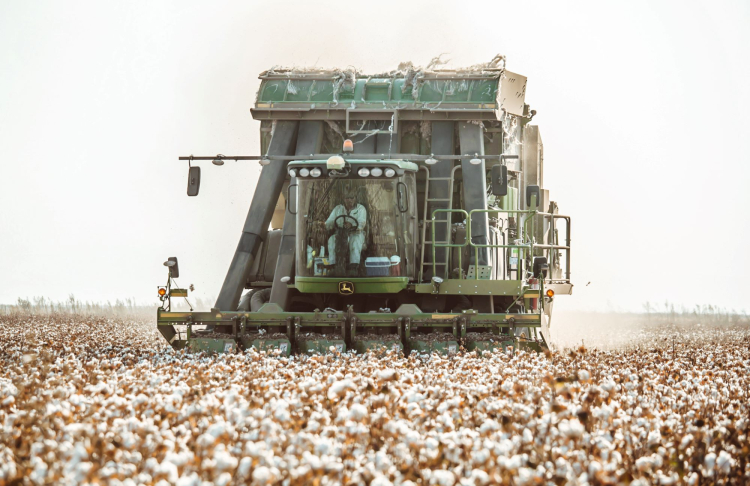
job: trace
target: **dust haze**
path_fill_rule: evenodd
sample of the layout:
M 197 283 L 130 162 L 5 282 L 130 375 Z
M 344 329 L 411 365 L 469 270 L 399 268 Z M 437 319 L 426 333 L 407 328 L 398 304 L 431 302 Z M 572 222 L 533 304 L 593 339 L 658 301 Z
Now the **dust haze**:
M 742 46 L 748 45 L 748 5 L 741 2 L 630 2 L 626 4 L 481 2 L 457 11 L 453 3 L 386 3 L 381 10 L 340 2 L 299 4 L 290 9 L 273 3 L 226 3 L 214 8 L 198 2 L 134 2 L 123 5 L 94 2 L 4 2 L 0 10 L 0 152 L 4 160 L 0 185 L 0 303 L 14 304 L 18 298 L 66 301 L 72 293 L 79 300 L 103 303 L 131 298 L 142 304 L 155 303 L 155 290 L 166 278 L 161 264 L 167 256 L 179 256 L 185 284 L 194 283 L 197 296 L 207 301 L 216 296 L 236 246 L 260 168 L 253 163 L 233 163 L 205 170 L 200 198 L 185 197 L 187 166 L 177 161 L 178 155 L 258 154 L 258 125 L 248 114 L 258 86 L 257 74 L 273 66 L 355 66 L 367 72 L 387 71 L 408 60 L 423 65 L 441 52 L 456 66 L 486 62 L 499 52 L 507 56 L 509 69 L 529 77 L 526 99 L 537 112 L 545 148 L 545 182 L 564 213 L 573 215 L 573 294 L 557 310 L 641 311 L 644 302 L 669 300 L 690 309 L 697 304 L 742 310 L 750 283 L 736 276 L 750 264 L 744 245 L 749 227 L 736 213 L 748 205 L 748 153 L 742 141 L 749 129 L 750 100 L 746 86 L 750 71 Z M 283 16 L 283 33 L 275 20 Z

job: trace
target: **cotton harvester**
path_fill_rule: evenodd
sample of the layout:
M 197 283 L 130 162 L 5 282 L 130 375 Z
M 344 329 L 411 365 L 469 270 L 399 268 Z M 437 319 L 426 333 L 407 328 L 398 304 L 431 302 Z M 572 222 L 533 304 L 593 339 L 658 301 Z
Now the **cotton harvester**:
M 461 349 L 481 351 L 510 346 L 540 350 L 550 346 L 549 327 L 554 298 L 572 291 L 570 276 L 570 217 L 560 214 L 543 183 L 543 149 L 538 126 L 530 124 L 535 113 L 525 102 L 526 78 L 504 69 L 504 57 L 469 69 L 420 69 L 407 64 L 388 74 L 364 75 L 352 70 L 272 70 L 262 73 L 252 117 L 260 122 L 261 156 L 179 157 L 189 163 L 188 196 L 197 195 L 200 182 L 200 161 L 258 161 L 262 168 L 242 233 L 214 308 L 203 312 L 172 311 L 171 298 L 187 296 L 187 290 L 172 287 L 172 280 L 178 273 L 176 257 L 167 261 L 171 278 L 159 291 L 163 305 L 158 312 L 158 328 L 174 348 L 196 351 L 224 352 L 253 347 L 278 354 L 395 349 L 404 351 L 454 353 Z

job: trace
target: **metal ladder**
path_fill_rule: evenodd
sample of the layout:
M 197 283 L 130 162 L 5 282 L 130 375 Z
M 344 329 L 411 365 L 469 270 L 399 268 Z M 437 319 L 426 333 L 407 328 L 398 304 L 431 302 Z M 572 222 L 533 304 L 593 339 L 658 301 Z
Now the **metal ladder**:
M 435 270 L 441 265 L 444 269 L 444 278 L 447 278 L 449 273 L 450 248 L 445 248 L 445 260 L 441 261 L 425 261 L 425 250 L 428 245 L 433 245 L 433 241 L 428 241 L 426 237 L 428 224 L 437 223 L 445 224 L 445 233 L 447 240 L 434 242 L 441 244 L 449 244 L 451 236 L 451 217 L 450 213 L 445 213 L 445 219 L 434 220 L 428 217 L 428 209 L 430 203 L 439 202 L 447 203 L 447 209 L 452 209 L 453 201 L 453 187 L 455 172 L 462 167 L 458 165 L 453 168 L 449 177 L 430 177 L 430 170 L 425 166 L 419 167 L 426 171 L 425 197 L 422 232 L 422 239 L 419 278 L 420 283 L 423 279 L 425 266 L 432 266 Z M 448 198 L 429 198 L 429 189 L 431 181 L 448 181 Z

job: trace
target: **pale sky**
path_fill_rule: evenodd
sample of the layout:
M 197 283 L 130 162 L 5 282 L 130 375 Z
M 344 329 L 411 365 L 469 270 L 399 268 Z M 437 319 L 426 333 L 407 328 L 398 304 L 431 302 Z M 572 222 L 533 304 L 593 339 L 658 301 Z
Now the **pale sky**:
M 344 2 L 40 1 L 3 1 L 0 9 L 0 304 L 40 295 L 63 301 L 71 293 L 81 300 L 102 301 L 133 297 L 142 303 L 156 303 L 156 289 L 167 277 L 162 263 L 169 255 L 180 258 L 181 284 L 195 284 L 197 297 L 216 297 L 235 250 L 259 172 L 257 163 L 204 164 L 200 197 L 186 197 L 187 164 L 177 161 L 178 155 L 259 154 L 258 124 L 250 116 L 260 72 L 274 65 L 355 66 L 366 73 L 390 70 L 406 59 L 423 65 L 442 52 L 457 66 L 489 61 L 497 52 L 507 56 L 509 70 L 528 76 L 526 101 L 536 110 L 545 150 L 545 185 L 563 213 L 573 216 L 573 296 L 558 300 L 556 308 L 586 310 L 640 310 L 646 301 L 683 305 L 708 304 L 747 310 L 750 226 L 744 213 L 750 208 L 747 137 L 750 130 L 750 55 L 750 1 L 521 2 L 517 1 Z

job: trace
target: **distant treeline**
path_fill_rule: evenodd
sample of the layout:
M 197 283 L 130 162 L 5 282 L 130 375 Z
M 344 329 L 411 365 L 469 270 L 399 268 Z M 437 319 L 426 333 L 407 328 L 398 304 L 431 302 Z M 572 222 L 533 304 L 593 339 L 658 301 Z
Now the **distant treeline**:
M 750 317 L 745 310 L 726 309 L 726 308 L 709 304 L 700 305 L 696 304 L 694 307 L 690 308 L 683 306 L 676 307 L 674 303 L 666 301 L 662 304 L 647 302 L 643 304 L 643 312 L 649 321 L 662 322 L 667 321 L 676 323 L 687 322 L 699 322 L 707 324 L 731 323 L 746 324 L 750 323 Z
M 117 299 L 114 303 L 110 301 L 102 302 L 83 301 L 76 298 L 74 294 L 70 294 L 67 300 L 58 301 L 42 296 L 30 298 L 18 298 L 15 304 L 6 305 L 0 304 L 0 314 L 13 314 L 17 313 L 30 314 L 47 314 L 60 313 L 82 315 L 156 315 L 156 310 L 159 306 L 158 302 L 146 304 L 137 302 L 135 298 Z M 185 299 L 173 299 L 172 310 L 189 310 L 192 305 L 194 310 L 209 310 L 214 304 L 214 300 L 198 298 L 196 300 L 190 299 L 190 306 Z

